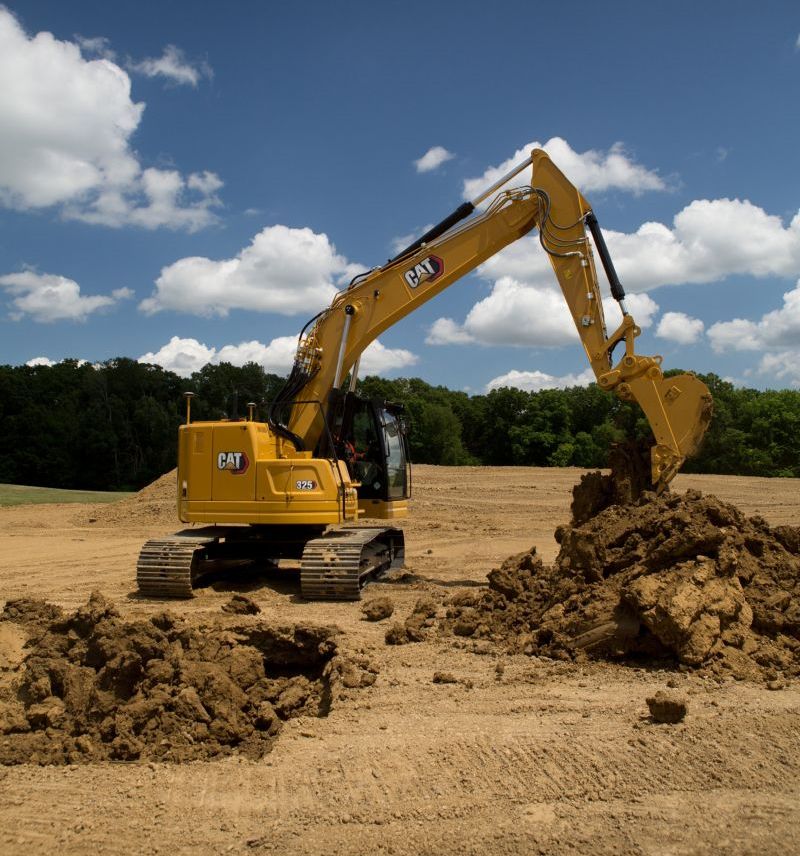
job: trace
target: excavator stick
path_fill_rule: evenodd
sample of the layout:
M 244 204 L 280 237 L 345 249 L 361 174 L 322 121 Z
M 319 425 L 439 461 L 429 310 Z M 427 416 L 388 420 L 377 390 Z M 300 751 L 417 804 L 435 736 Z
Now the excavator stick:
M 657 367 L 652 367 L 646 373 L 628 380 L 618 392 L 621 397 L 635 400 L 643 411 L 651 427 L 656 441 L 651 450 L 651 473 L 653 485 L 657 492 L 663 491 L 679 470 L 685 459 L 697 451 L 710 422 L 713 408 L 711 395 L 705 384 L 692 374 L 682 374 L 665 378 Z

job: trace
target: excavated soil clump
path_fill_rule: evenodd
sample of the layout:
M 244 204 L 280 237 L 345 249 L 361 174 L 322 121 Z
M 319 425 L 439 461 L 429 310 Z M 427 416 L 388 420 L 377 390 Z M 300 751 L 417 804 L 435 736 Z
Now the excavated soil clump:
M 376 671 L 365 658 L 341 656 L 336 645 L 337 628 L 303 625 L 275 627 L 251 618 L 248 623 L 193 627 L 166 611 L 147 620 L 123 621 L 113 603 L 95 591 L 87 604 L 69 615 L 42 601 L 27 599 L 7 602 L 0 626 L 15 627 L 28 638 L 19 661 L 0 664 L 5 675 L 0 702 L 0 764 L 54 764 L 104 760 L 156 759 L 166 761 L 188 761 L 236 753 L 256 759 L 268 752 L 286 720 L 299 715 L 325 716 L 344 687 L 360 688 L 375 683 Z
M 632 505 L 612 505 L 589 519 L 555 531 L 561 547 L 554 566 L 545 566 L 534 550 L 510 558 L 489 574 L 489 590 L 479 596 L 463 594 L 449 606 L 446 625 L 454 634 L 505 642 L 512 650 L 561 658 L 597 657 L 608 658 L 670 658 L 686 668 L 702 667 L 743 678 L 768 679 L 800 675 L 800 527 L 771 527 L 759 516 L 748 518 L 734 506 L 693 490 L 681 495 L 645 493 Z

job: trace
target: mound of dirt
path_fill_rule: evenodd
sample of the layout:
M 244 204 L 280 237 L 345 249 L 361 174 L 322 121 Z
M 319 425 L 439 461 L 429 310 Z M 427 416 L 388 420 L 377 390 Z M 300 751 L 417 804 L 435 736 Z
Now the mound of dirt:
M 143 525 L 154 524 L 177 525 L 177 470 L 171 470 L 133 495 L 117 502 L 104 504 L 80 510 L 78 523 L 82 525 L 90 522 L 94 525 Z
M 705 667 L 715 672 L 756 679 L 800 675 L 800 527 L 771 527 L 760 517 L 748 518 L 734 506 L 693 490 L 683 495 L 644 495 L 633 505 L 612 505 L 583 523 L 560 527 L 555 534 L 562 548 L 553 566 L 545 566 L 534 550 L 510 558 L 489 574 L 489 589 L 483 595 L 450 603 L 445 626 L 455 634 L 504 641 L 513 650 L 562 658 L 588 656 L 610 658 L 669 657 L 688 668 Z
M 103 760 L 157 759 L 167 761 L 189 761 L 237 752 L 256 759 L 268 752 L 286 720 L 301 714 L 326 716 L 340 687 L 363 687 L 375 682 L 375 671 L 366 660 L 341 656 L 336 645 L 337 628 L 308 626 L 276 627 L 260 622 L 194 628 L 167 612 L 142 621 L 124 622 L 113 604 L 96 591 L 86 605 L 69 615 L 59 614 L 43 601 L 9 601 L 1 619 L 23 629 L 28 638 L 25 658 L 17 667 L 14 681 L 5 683 L 0 706 L 0 764 L 53 764 Z

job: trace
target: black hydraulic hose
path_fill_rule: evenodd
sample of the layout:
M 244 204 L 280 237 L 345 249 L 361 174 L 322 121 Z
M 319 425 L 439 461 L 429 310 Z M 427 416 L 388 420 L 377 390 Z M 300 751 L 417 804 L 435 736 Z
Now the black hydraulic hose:
M 394 257 L 388 260 L 390 264 L 414 252 L 424 244 L 429 243 L 439 237 L 455 225 L 467 217 L 475 210 L 475 206 L 470 202 L 465 202 L 439 223 L 433 227 Z
M 612 295 L 617 301 L 622 301 L 625 297 L 625 292 L 616 272 L 609 252 L 597 220 L 593 212 L 590 211 L 587 215 L 585 221 L 590 230 L 604 269 L 609 282 Z

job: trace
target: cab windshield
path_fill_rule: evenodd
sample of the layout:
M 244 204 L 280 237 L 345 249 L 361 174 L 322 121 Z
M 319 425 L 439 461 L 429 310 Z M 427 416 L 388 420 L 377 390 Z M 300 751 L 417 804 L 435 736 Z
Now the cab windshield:
M 395 415 L 386 409 L 382 409 L 380 416 L 383 430 L 386 458 L 387 482 L 387 499 L 401 499 L 407 497 L 407 463 L 404 438 L 401 424 Z

